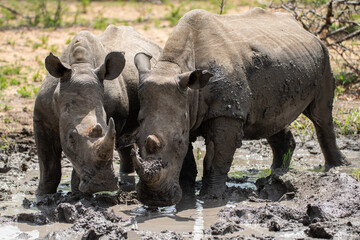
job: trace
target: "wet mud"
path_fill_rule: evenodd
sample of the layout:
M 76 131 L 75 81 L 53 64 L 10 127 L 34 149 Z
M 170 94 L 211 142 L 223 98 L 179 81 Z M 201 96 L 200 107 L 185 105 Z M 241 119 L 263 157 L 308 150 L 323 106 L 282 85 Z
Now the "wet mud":
M 37 156 L 32 131 L 25 130 L 10 135 L 7 142 L 1 141 L 2 147 L 0 154 L 0 233 L 1 239 L 317 239 L 360 239 L 360 183 L 353 178 L 352 173 L 360 169 L 360 148 L 358 136 L 340 136 L 338 142 L 341 149 L 353 164 L 349 166 L 335 169 L 326 173 L 322 172 L 324 160 L 316 139 L 310 136 L 297 138 L 297 147 L 289 170 L 275 170 L 270 175 L 271 150 L 265 140 L 243 142 L 242 148 L 237 150 L 228 179 L 226 193 L 222 199 L 213 199 L 203 198 L 198 195 L 201 185 L 201 166 L 205 148 L 202 140 L 195 142 L 194 150 L 199 170 L 195 193 L 186 193 L 181 202 L 175 206 L 156 208 L 149 208 L 140 204 L 136 199 L 136 193 L 133 189 L 138 177 L 134 174 L 121 179 L 120 186 L 128 191 L 106 192 L 89 195 L 70 193 L 71 164 L 64 155 L 62 162 L 63 177 L 57 193 L 35 198 L 35 192 L 39 178 Z M 115 159 L 116 170 L 119 170 L 119 159 L 116 154 Z

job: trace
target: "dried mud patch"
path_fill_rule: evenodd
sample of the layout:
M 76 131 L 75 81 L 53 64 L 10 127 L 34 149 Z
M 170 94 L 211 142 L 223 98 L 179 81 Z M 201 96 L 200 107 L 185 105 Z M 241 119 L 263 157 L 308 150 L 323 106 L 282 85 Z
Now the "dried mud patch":
M 111 206 L 118 204 L 126 199 L 134 198 L 134 193 L 123 193 L 120 195 L 110 196 L 109 194 L 87 195 L 61 194 L 59 193 L 46 195 L 36 202 L 25 198 L 23 202 L 23 208 L 35 207 L 41 211 L 33 213 L 22 213 L 11 216 L 4 216 L 0 217 L 0 223 L 5 223 L 24 222 L 30 224 L 39 225 L 50 224 L 56 222 L 71 224 L 69 228 L 48 233 L 43 239 L 68 239 L 72 238 L 91 239 L 98 239 L 102 237 L 106 237 L 106 239 L 127 239 L 127 233 L 121 225 L 131 221 L 131 218 L 117 216 Z M 133 201 L 138 202 L 132 199 Z
M 356 181 L 351 177 L 345 174 L 327 173 L 321 173 L 293 170 L 288 171 L 280 170 L 276 170 L 269 177 L 260 179 L 256 183 L 258 189 L 255 194 L 256 197 L 231 207 L 225 208 L 220 211 L 218 215 L 221 221 L 215 224 L 207 231 L 213 234 L 219 232 L 224 232 L 224 229 L 243 229 L 245 225 L 255 224 L 264 229 L 262 234 L 251 236 L 255 238 L 277 238 L 284 237 L 288 239 L 302 238 L 349 239 L 355 239 L 360 237 L 360 183 Z M 236 232 L 241 234 L 241 230 Z

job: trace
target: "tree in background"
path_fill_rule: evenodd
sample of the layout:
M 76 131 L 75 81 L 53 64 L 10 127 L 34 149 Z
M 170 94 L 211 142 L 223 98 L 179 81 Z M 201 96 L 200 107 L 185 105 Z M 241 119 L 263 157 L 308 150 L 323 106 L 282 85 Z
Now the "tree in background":
M 339 80 L 344 84 L 351 82 L 360 82 L 360 11 L 360 0 L 329 0 L 331 1 L 319 0 L 312 1 L 304 0 L 299 1 L 291 0 L 287 2 L 282 2 L 280 6 L 276 6 L 272 3 L 269 7 L 274 8 L 279 8 L 284 9 L 292 14 L 302 25 L 306 30 L 319 37 L 328 48 L 333 50 L 332 55 L 333 60 L 345 70 L 350 70 L 350 75 L 348 72 L 346 78 L 342 75 L 340 75 Z

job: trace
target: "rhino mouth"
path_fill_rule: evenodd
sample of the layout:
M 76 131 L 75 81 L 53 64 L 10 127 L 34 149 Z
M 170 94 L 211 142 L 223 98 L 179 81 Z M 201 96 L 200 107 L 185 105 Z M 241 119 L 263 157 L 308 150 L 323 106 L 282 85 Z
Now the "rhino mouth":
M 155 188 L 151 186 L 147 185 L 140 180 L 137 186 L 137 197 L 140 202 L 148 206 L 154 206 L 158 207 L 169 206 L 179 203 L 182 197 L 182 191 L 180 185 L 175 183 L 171 184 L 164 184 L 161 186 Z
M 168 166 L 160 158 L 153 156 L 147 156 L 146 159 L 142 159 L 139 154 L 138 148 L 136 144 L 134 144 L 131 154 L 132 159 L 137 173 L 140 179 L 139 183 L 137 185 L 137 192 L 138 200 L 144 204 L 148 206 L 168 206 L 176 204 L 181 200 L 182 196 L 182 191 L 180 186 L 173 177 L 167 178 L 169 172 L 164 169 Z
M 105 169 L 97 170 L 96 173 L 92 174 L 83 174 L 80 178 L 79 190 L 84 193 L 88 193 L 90 194 L 102 191 L 115 191 L 119 189 L 119 185 L 118 178 L 115 174 L 114 170 L 112 167 L 109 169 Z

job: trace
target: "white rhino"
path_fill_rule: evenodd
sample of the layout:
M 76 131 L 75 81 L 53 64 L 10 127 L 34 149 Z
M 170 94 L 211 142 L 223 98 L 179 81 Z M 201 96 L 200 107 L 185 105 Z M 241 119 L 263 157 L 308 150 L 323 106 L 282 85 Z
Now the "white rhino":
M 159 56 L 161 51 L 159 46 L 145 38 L 131 27 L 118 27 L 110 25 L 101 35 L 94 35 L 87 31 L 80 31 L 71 41 L 59 58 L 51 54 L 45 59 L 45 66 L 49 73 L 45 78 L 39 91 L 35 103 L 33 121 L 35 138 L 37 146 L 40 169 L 40 180 L 36 195 L 41 195 L 56 192 L 61 178 L 61 156 L 62 150 L 73 165 L 71 188 L 73 192 L 92 193 L 107 190 L 114 190 L 118 188 L 118 181 L 113 169 L 112 160 L 115 143 L 121 157 L 121 172 L 133 172 L 133 167 L 130 155 L 129 139 L 138 126 L 137 119 L 139 104 L 137 95 L 138 83 L 138 73 L 133 62 L 134 54 L 141 51 L 153 56 L 152 65 Z
M 134 158 L 140 179 L 137 187 L 139 199 L 149 205 L 168 205 L 176 203 L 181 199 L 182 193 L 179 183 L 180 171 L 190 138 L 201 135 L 205 138 L 206 148 L 201 194 L 221 196 L 225 189 L 225 181 L 232 162 L 235 150 L 240 147 L 243 139 L 253 139 L 266 138 L 273 150 L 273 161 L 272 168 L 287 167 L 290 161 L 282 161 L 291 157 L 295 147 L 295 141 L 287 126 L 303 112 L 314 123 L 318 139 L 325 158 L 326 169 L 348 163 L 337 146 L 333 127 L 332 108 L 335 84 L 330 65 L 328 51 L 318 38 L 306 31 L 288 14 L 268 12 L 257 7 L 243 14 L 237 15 L 217 15 L 201 10 L 191 11 L 181 18 L 168 40 L 157 64 L 151 69 L 149 59 L 146 53 L 136 55 L 135 61 L 140 77 L 139 98 L 140 102 L 138 144 L 141 157 Z

